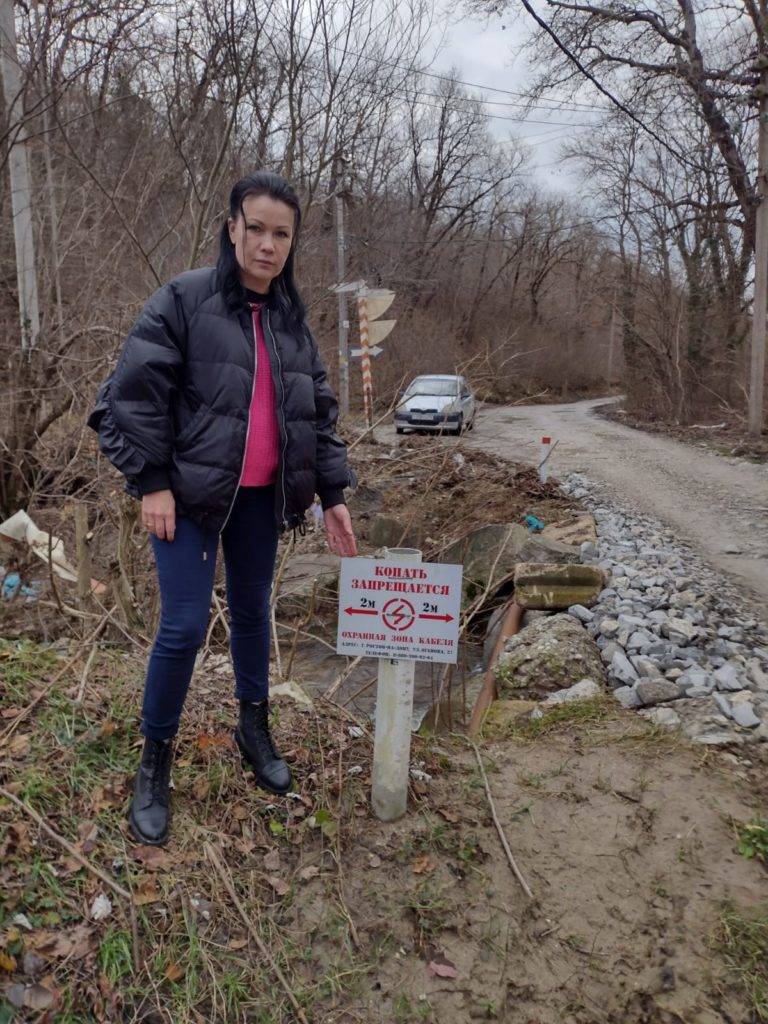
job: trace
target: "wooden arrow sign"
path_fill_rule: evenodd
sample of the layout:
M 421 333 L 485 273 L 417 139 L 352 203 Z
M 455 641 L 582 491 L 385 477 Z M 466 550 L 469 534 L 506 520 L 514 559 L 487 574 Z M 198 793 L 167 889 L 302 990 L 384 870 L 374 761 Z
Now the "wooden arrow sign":
M 392 330 L 397 321 L 395 320 L 379 320 L 369 324 L 369 342 L 371 346 L 376 345 L 382 342 Z
M 378 346 L 369 347 L 368 351 L 370 356 L 377 356 L 383 352 L 382 348 Z M 360 358 L 363 353 L 363 348 L 354 348 L 350 350 L 350 356 L 354 358 Z
M 382 315 L 389 307 L 392 303 L 395 297 L 395 292 L 387 289 L 374 289 L 368 291 L 366 296 L 367 300 L 368 316 L 369 323 Z

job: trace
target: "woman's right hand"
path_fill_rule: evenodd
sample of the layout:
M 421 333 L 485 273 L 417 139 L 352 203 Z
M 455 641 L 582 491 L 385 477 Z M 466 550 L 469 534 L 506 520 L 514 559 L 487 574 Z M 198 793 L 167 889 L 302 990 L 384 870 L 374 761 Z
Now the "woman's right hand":
M 173 541 L 175 532 L 175 501 L 172 492 L 169 488 L 143 495 L 141 513 L 142 523 L 150 533 L 155 534 L 159 539 Z

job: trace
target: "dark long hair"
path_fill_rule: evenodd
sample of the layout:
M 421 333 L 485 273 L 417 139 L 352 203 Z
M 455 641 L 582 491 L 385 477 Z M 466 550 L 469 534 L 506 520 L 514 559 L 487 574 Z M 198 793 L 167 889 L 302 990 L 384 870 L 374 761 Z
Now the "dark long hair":
M 292 186 L 277 173 L 259 170 L 239 180 L 231 190 L 229 205 L 229 217 L 236 219 L 243 214 L 243 201 L 250 196 L 267 195 L 290 206 L 294 212 L 294 234 L 289 254 L 281 274 L 270 283 L 269 305 L 279 310 L 297 327 L 303 326 L 306 310 L 294 280 L 294 255 L 301 222 L 301 209 L 298 197 Z M 217 264 L 218 285 L 223 294 L 228 309 L 233 310 L 245 302 L 245 290 L 240 279 L 240 269 L 236 256 L 235 247 L 229 236 L 228 219 L 224 219 L 220 233 L 220 249 Z

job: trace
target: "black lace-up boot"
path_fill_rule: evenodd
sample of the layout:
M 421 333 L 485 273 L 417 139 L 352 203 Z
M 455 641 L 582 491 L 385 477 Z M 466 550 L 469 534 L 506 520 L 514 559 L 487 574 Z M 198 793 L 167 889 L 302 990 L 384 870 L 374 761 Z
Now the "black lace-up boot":
M 255 773 L 256 781 L 262 788 L 279 795 L 285 794 L 290 789 L 292 782 L 291 773 L 286 763 L 276 749 L 269 730 L 268 718 L 269 712 L 268 699 L 257 702 L 241 700 L 239 719 L 234 736 L 243 757 Z
M 130 814 L 130 823 L 133 836 L 141 843 L 152 845 L 162 845 L 168 839 L 170 815 L 170 775 L 173 756 L 172 740 L 159 741 L 146 737 L 140 765 L 135 778 L 132 804 Z

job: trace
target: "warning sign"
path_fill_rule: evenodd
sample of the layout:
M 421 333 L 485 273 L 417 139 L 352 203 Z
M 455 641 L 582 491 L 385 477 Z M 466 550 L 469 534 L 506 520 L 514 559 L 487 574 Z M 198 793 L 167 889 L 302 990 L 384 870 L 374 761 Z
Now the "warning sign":
M 440 662 L 456 662 L 461 599 L 462 566 L 432 563 L 400 564 L 394 560 L 359 558 L 344 558 L 341 563 L 337 652 L 341 654 Z

